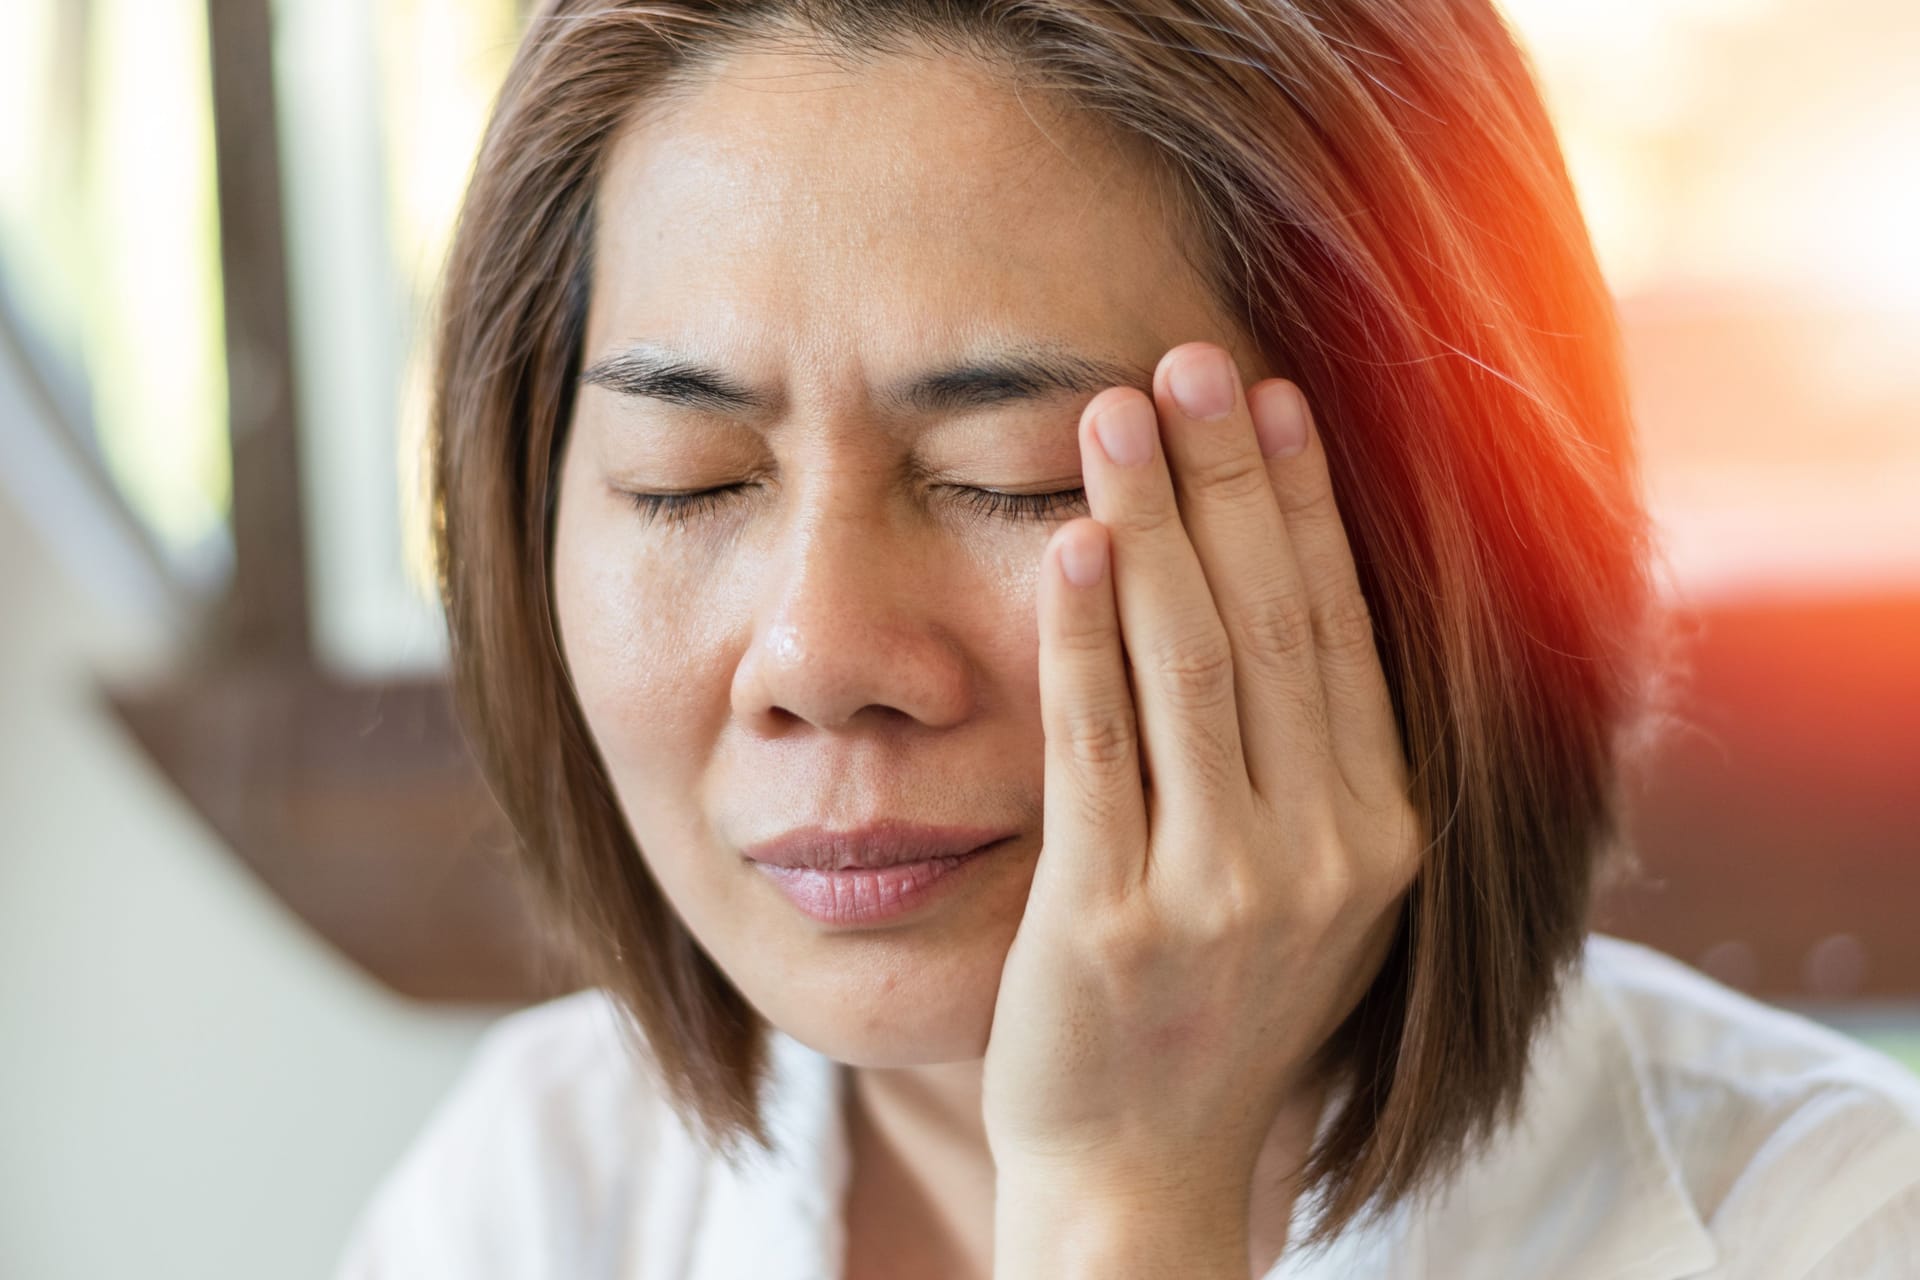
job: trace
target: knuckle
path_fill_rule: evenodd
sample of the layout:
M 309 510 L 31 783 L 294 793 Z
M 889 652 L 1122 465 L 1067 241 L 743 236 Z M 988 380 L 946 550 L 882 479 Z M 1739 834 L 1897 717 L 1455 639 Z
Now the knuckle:
M 1251 657 L 1258 662 L 1277 665 L 1296 663 L 1312 649 L 1314 634 L 1310 603 L 1301 595 L 1283 590 L 1260 592 L 1241 614 L 1240 623 Z
M 1129 707 L 1080 704 L 1066 717 L 1063 729 L 1063 742 L 1069 759 L 1078 767 L 1089 772 L 1103 774 L 1136 768 L 1134 761 L 1136 730 L 1134 713 Z
M 1196 941 L 1224 942 L 1251 933 L 1262 934 L 1278 919 L 1279 899 L 1268 877 L 1251 869 L 1244 859 L 1238 859 L 1230 869 L 1222 873 L 1211 883 L 1194 919 Z
M 1304 920 L 1323 923 L 1332 921 L 1344 915 L 1355 902 L 1358 887 L 1353 869 L 1340 859 L 1330 857 L 1321 859 L 1307 869 L 1297 880 L 1294 896 L 1297 911 Z
M 1375 634 L 1371 610 L 1364 596 L 1356 592 L 1341 595 L 1328 610 L 1322 622 L 1319 644 L 1330 653 L 1346 657 L 1364 658 L 1375 654 Z
M 1098 658 L 1115 649 L 1119 643 L 1117 626 L 1110 612 L 1082 609 L 1061 610 L 1044 637 L 1054 655 L 1075 661 Z
M 1156 495 L 1127 504 L 1115 521 L 1130 533 L 1150 537 L 1157 537 L 1170 532 L 1184 534 L 1177 506 L 1171 501 Z
M 1134 903 L 1125 910 L 1116 909 L 1088 912 L 1080 937 L 1088 960 L 1109 982 L 1123 991 L 1150 971 L 1166 940 L 1161 929 L 1147 927 L 1147 921 L 1154 917 L 1137 909 L 1140 904 Z
M 1186 711 L 1212 711 L 1232 699 L 1234 661 L 1231 648 L 1224 635 L 1204 635 L 1184 637 L 1170 644 L 1155 658 L 1153 676 L 1177 706 Z
M 1211 500 L 1233 503 L 1247 502 L 1271 494 L 1273 483 L 1258 453 L 1250 448 L 1209 454 L 1189 461 L 1182 475 L 1186 486 Z
M 1278 490 L 1279 505 L 1290 526 L 1299 522 L 1311 522 L 1323 519 L 1338 520 L 1332 489 L 1323 483 L 1303 485 L 1281 485 Z

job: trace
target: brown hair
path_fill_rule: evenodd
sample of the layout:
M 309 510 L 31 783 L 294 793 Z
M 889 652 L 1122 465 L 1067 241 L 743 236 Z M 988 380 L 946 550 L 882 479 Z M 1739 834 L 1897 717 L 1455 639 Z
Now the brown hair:
M 1517 1108 L 1532 1043 L 1581 949 L 1597 870 L 1623 853 L 1624 768 L 1651 739 L 1669 672 L 1613 309 L 1529 65 L 1489 0 L 558 0 L 532 21 L 494 106 L 443 282 L 432 430 L 435 542 L 458 704 L 545 915 L 583 978 L 608 990 L 634 1022 L 676 1108 L 730 1159 L 742 1134 L 765 1146 L 758 1099 L 768 1062 L 762 1020 L 680 923 L 643 864 L 571 689 L 552 618 L 548 564 L 557 454 L 570 419 L 587 309 L 595 185 L 610 134 L 728 52 L 795 36 L 846 60 L 914 51 L 969 55 L 1098 116 L 1161 160 L 1201 233 L 1197 262 L 1217 296 L 1314 407 L 1412 772 L 1412 799 L 1434 834 L 1384 968 L 1325 1051 L 1351 1087 L 1304 1172 L 1323 1203 L 1307 1245 L 1323 1244 L 1351 1223 L 1440 1183 Z

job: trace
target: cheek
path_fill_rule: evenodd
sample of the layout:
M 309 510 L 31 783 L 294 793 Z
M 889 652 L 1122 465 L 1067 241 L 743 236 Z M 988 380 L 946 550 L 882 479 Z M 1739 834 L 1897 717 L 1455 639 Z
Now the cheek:
M 996 674 L 995 687 L 1003 688 L 1016 718 L 1038 719 L 1038 579 L 1045 538 L 1037 538 L 1030 545 L 982 548 L 973 555 L 965 569 L 990 617 L 979 619 L 972 628 L 981 660 Z
M 618 782 L 658 776 L 660 770 L 688 762 L 689 737 L 698 734 L 715 698 L 725 710 L 725 675 L 713 669 L 717 648 L 697 631 L 701 619 L 712 616 L 710 599 L 687 596 L 684 581 L 637 552 L 632 540 L 587 527 L 563 528 L 555 547 L 554 583 L 556 622 L 581 709 L 603 757 Z

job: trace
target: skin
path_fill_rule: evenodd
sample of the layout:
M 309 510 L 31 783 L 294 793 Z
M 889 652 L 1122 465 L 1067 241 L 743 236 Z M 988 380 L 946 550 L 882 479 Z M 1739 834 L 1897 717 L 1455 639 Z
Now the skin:
M 760 409 L 721 409 L 583 385 L 562 460 L 552 588 L 561 643 L 581 705 L 649 870 L 705 950 L 769 1022 L 852 1068 L 849 1275 L 1010 1276 L 1129 1258 L 1202 1275 L 1258 1274 L 1279 1255 L 1322 1093 L 1298 1069 L 1376 972 L 1418 835 L 1393 797 L 1405 778 L 1378 678 L 1359 659 L 1350 567 L 1316 439 L 1296 459 L 1261 459 L 1256 428 L 1308 430 L 1305 403 L 1211 300 L 1141 155 L 1119 139 L 956 59 L 900 59 L 849 72 L 797 50 L 740 53 L 669 113 L 622 131 L 603 169 L 585 366 L 657 342 L 763 395 Z M 884 816 L 998 827 L 1018 834 L 929 909 L 857 930 L 823 926 L 800 914 L 738 850 L 798 824 L 848 825 Z M 964 408 L 899 410 L 877 391 L 999 340 L 1053 343 L 1125 371 L 1106 385 Z M 1346 622 L 1340 662 L 1318 667 L 1310 650 L 1253 656 L 1224 595 L 1271 620 L 1264 590 Z M 1170 395 L 1174 365 L 1217 348 L 1232 356 L 1239 394 L 1221 422 L 1185 421 Z M 1129 398 L 1154 410 L 1166 438 L 1145 467 L 1116 469 L 1099 449 L 1094 419 Z M 1039 495 L 1086 484 L 1091 499 L 1039 517 L 974 511 L 960 486 Z M 1137 717 L 1122 649 L 1139 674 L 1205 655 L 1195 642 L 1217 644 L 1222 682 L 1141 680 Z M 643 516 L 629 495 L 732 487 L 681 523 Z M 1084 591 L 1058 576 L 1061 550 L 1108 547 L 1112 572 Z M 1363 786 L 1333 789 L 1331 721 Z M 1097 763 L 1073 747 L 1106 728 L 1128 746 Z M 1299 990 L 1249 1019 L 1251 993 Z

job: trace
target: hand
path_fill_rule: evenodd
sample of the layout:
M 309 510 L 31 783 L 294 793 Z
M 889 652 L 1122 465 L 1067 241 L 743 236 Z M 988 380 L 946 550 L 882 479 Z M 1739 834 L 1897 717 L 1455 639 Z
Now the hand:
M 983 1112 L 999 1170 L 1122 1193 L 1244 1194 L 1267 1133 L 1319 1047 L 1363 994 L 1392 942 L 1397 905 L 1425 846 L 1369 618 L 1304 395 L 1280 378 L 1246 389 L 1222 347 L 1187 342 L 1161 359 L 1151 400 L 1135 388 L 1107 388 L 1086 405 L 1078 431 L 1093 518 L 1069 521 L 1047 542 L 1039 591 L 1039 675 L 1046 743 L 1043 844 L 1022 922 L 1004 965 L 984 1066 Z M 1209 422 L 1183 411 L 1172 393 L 1218 358 L 1227 415 Z M 1100 438 L 1131 427 L 1136 433 L 1137 465 L 1111 460 Z M 1063 577 L 1062 555 L 1111 566 L 1089 587 Z M 1292 435 L 1307 439 L 1297 455 L 1264 457 L 1259 443 Z

